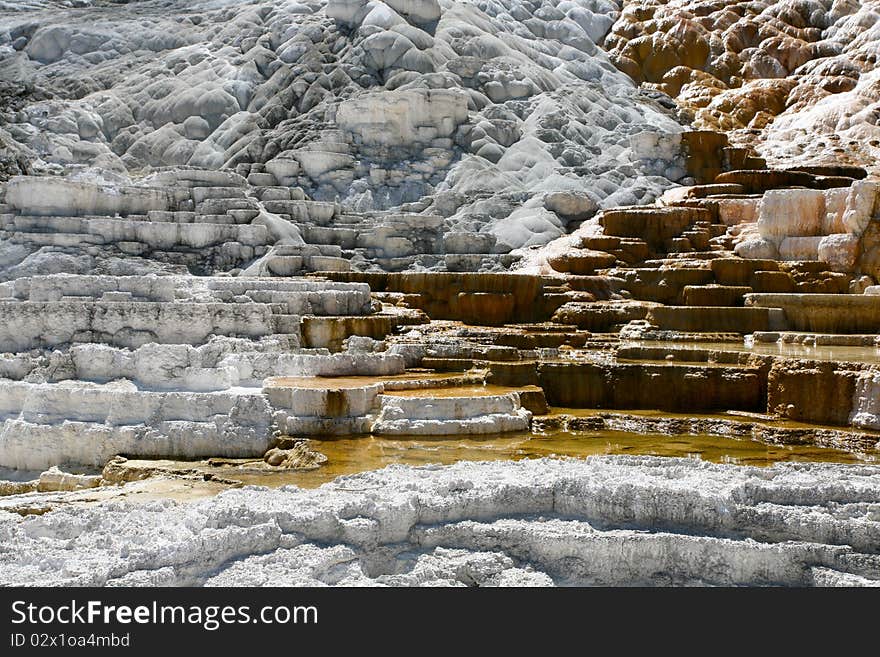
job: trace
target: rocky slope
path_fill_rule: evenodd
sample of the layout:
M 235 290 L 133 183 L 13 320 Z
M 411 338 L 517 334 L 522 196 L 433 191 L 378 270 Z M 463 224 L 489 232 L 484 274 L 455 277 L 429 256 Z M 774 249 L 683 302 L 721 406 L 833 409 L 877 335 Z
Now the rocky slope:
M 598 457 L 586 461 L 542 460 L 415 468 L 393 466 L 377 472 L 342 478 L 319 489 L 241 489 L 198 503 L 113 504 L 59 510 L 37 517 L 0 516 L 0 581 L 4 584 L 81 585 L 518 585 L 876 585 L 880 578 L 880 468 L 794 464 L 766 469 L 708 464 L 693 460 L 646 457 Z
M 603 43 L 614 63 L 648 88 L 663 90 L 693 113 L 695 127 L 727 132 L 739 143 L 752 145 L 775 166 L 827 163 L 854 164 L 868 167 L 877 173 L 880 154 L 880 69 L 876 68 L 880 51 L 880 4 L 874 0 L 761 0 L 757 2 L 735 2 L 680 0 L 643 0 L 623 3 L 621 14 Z
M 877 467 L 791 465 L 764 470 L 655 458 L 458 465 L 447 468 L 393 468 L 336 481 L 318 491 L 241 489 L 198 504 L 94 502 L 127 495 L 124 459 L 239 459 L 267 471 L 296 460 L 306 435 L 438 436 L 526 432 L 556 425 L 597 432 L 647 424 L 643 416 L 559 415 L 559 409 L 650 411 L 661 431 L 684 434 L 711 430 L 768 442 L 839 446 L 873 459 L 880 426 L 876 335 L 880 314 L 880 183 L 876 183 L 876 24 L 873 3 L 641 3 L 594 0 L 453 0 L 33 1 L 0 4 L 0 466 L 0 506 L 31 517 L 0 512 L 0 583 L 97 584 L 874 584 L 877 580 L 878 474 Z M 701 428 L 665 413 L 712 413 Z M 58 491 L 50 511 L 37 491 Z M 816 344 L 850 351 L 814 353 Z
M 649 202 L 684 176 L 676 134 L 682 130 L 668 97 L 637 89 L 598 46 L 619 13 L 617 4 L 606 0 L 522 2 L 353 1 L 181 2 L 155 0 L 135 3 L 81 2 L 81 9 L 58 9 L 59 3 L 6 4 L 0 11 L 0 78 L 7 86 L 0 136 L 7 148 L 7 169 L 55 173 L 82 171 L 111 180 L 138 177 L 160 166 L 189 165 L 211 168 L 262 165 L 282 183 L 301 186 L 312 199 L 339 201 L 343 209 L 359 212 L 397 207 L 444 216 L 447 231 L 486 232 L 502 251 L 545 242 L 562 234 L 567 223 L 589 217 L 597 207 Z M 544 203 L 546 192 L 576 191 L 573 201 Z

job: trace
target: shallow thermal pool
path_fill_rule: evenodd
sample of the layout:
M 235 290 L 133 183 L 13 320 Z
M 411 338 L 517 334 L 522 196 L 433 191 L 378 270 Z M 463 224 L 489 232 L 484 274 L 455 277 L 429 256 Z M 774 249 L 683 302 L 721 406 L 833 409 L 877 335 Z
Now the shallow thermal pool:
M 634 341 L 630 344 L 654 347 L 667 347 L 671 350 L 687 348 L 695 348 L 703 350 L 715 350 L 729 352 L 737 352 L 814 360 L 846 362 L 880 363 L 880 346 L 825 345 L 808 345 L 796 343 L 772 342 L 773 343 L 756 342 L 751 344 L 728 342 L 680 342 L 648 341 L 642 342 Z
M 853 463 L 873 461 L 873 455 L 856 454 L 838 449 L 799 445 L 769 445 L 750 440 L 707 435 L 699 436 L 631 433 L 605 430 L 600 432 L 576 432 L 558 431 L 546 435 L 524 434 L 479 437 L 387 438 L 372 436 L 312 440 L 312 447 L 329 458 L 319 469 L 304 472 L 248 473 L 236 468 L 216 468 L 219 474 L 251 484 L 274 486 L 293 484 L 303 487 L 316 487 L 339 476 L 382 468 L 390 464 L 421 465 L 434 463 L 449 464 L 464 460 L 479 461 L 551 457 L 582 457 L 607 454 L 648 455 L 701 458 L 709 461 L 747 465 L 764 466 L 783 461 L 799 461 Z

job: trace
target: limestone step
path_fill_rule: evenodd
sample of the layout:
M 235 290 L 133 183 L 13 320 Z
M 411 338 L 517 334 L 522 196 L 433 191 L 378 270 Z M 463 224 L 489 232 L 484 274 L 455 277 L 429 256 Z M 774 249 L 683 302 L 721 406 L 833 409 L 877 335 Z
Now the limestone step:
M 305 200 L 306 196 L 303 190 L 299 187 L 281 186 L 277 185 L 257 187 L 253 189 L 254 193 L 259 200 L 264 201 L 276 201 Z
M 242 223 L 249 223 L 247 222 L 237 222 L 234 217 L 225 213 L 223 214 L 195 214 L 193 223 L 224 224 L 228 225 Z
M 471 358 L 446 358 L 426 357 L 421 360 L 421 367 L 427 368 L 439 372 L 466 372 L 474 367 L 475 359 Z
M 300 227 L 304 239 L 310 244 L 330 244 L 337 245 L 345 249 L 352 249 L 356 247 L 359 233 L 358 229 L 350 227 L 340 227 L 338 224 L 333 226 L 315 226 L 309 225 Z
M 759 194 L 769 190 L 793 187 L 803 187 L 812 188 L 816 177 L 811 174 L 800 171 L 791 171 L 767 169 L 740 170 L 734 170 L 719 174 L 715 179 L 715 183 L 724 184 L 739 184 L 750 194 Z
M 348 144 L 342 152 L 319 150 L 320 146 L 316 145 L 314 150 L 307 148 L 298 149 L 292 152 L 295 158 L 299 163 L 304 173 L 310 178 L 315 179 L 331 172 L 348 169 L 354 165 L 356 159 L 348 153 Z
M 765 403 L 762 391 L 765 378 L 758 367 L 676 363 L 595 363 L 558 361 L 540 363 L 538 370 L 538 384 L 544 390 L 548 403 L 552 406 L 575 408 L 638 409 L 688 412 L 740 410 L 764 412 Z
M 571 249 L 563 253 L 549 258 L 548 263 L 554 270 L 563 273 L 569 273 L 577 275 L 591 275 L 598 269 L 603 269 L 613 266 L 618 262 L 616 256 L 610 253 L 589 249 Z
M 159 186 L 181 186 L 214 188 L 225 187 L 246 187 L 246 180 L 242 175 L 227 170 L 201 169 L 196 167 L 176 166 L 171 168 L 157 169 L 156 173 L 149 178 L 150 182 Z
M 651 250 L 647 243 L 643 240 L 635 238 L 620 238 L 620 244 L 618 249 L 609 250 L 609 252 L 628 265 L 635 265 L 651 257 Z
M 750 278 L 749 283 L 754 292 L 763 293 L 788 293 L 797 291 L 797 285 L 794 279 L 790 273 L 782 271 L 756 271 Z
M 687 199 L 710 198 L 718 195 L 741 194 L 745 191 L 742 185 L 736 184 L 706 184 L 702 185 L 696 185 L 684 188 L 680 191 L 675 189 L 680 194 L 682 198 Z
M 687 239 L 692 250 L 706 250 L 709 246 L 709 241 L 712 236 L 709 230 L 688 230 L 682 233 L 682 238 Z
M 370 337 L 376 340 L 382 340 L 394 331 L 396 323 L 393 317 L 386 315 L 368 315 L 366 316 L 340 316 L 328 317 L 306 316 L 302 318 L 300 329 L 304 346 L 310 348 L 326 348 L 333 352 L 341 351 L 344 347 L 345 340 L 352 336 Z
M 311 142 L 305 146 L 305 150 L 332 153 L 337 153 L 346 154 L 350 153 L 351 147 L 347 142 L 338 140 L 328 140 L 323 139 L 313 142 Z
M 536 331 L 532 330 L 526 333 L 503 333 L 495 338 L 494 345 L 514 347 L 521 350 L 547 348 L 557 348 L 563 345 L 575 347 L 583 347 L 589 337 L 589 333 L 585 331 L 578 331 L 576 327 L 571 327 L 568 331 L 562 332 L 549 330 L 543 331 Z
M 753 158 L 751 148 L 735 147 L 728 146 L 722 149 L 724 160 L 725 168 L 729 170 L 741 170 L 759 168 L 758 166 L 748 166 L 747 163 L 752 164 L 758 158 Z
M 327 225 L 332 219 L 336 212 L 336 207 L 335 203 L 302 200 L 278 201 L 265 201 L 264 206 L 267 211 L 278 214 L 289 215 L 293 221 L 310 221 L 320 225 Z
M 690 251 L 685 253 L 667 254 L 666 263 L 670 265 L 676 262 L 693 261 L 711 261 L 717 259 L 731 256 L 732 252 L 719 249 L 713 249 L 704 251 Z
M 313 417 L 287 416 L 277 417 L 276 421 L 279 431 L 290 436 L 355 436 L 369 434 L 375 418 L 371 416 L 334 418 L 323 416 Z
M 413 268 L 416 264 L 426 268 L 435 268 L 445 264 L 445 256 L 441 254 L 422 254 L 407 256 L 389 257 L 383 252 L 371 249 L 356 249 L 357 253 L 365 258 L 374 260 L 377 265 L 385 271 L 395 273 L 401 273 Z
M 703 285 L 711 283 L 713 279 L 712 271 L 706 266 L 697 267 L 677 266 L 656 268 L 650 265 L 640 268 L 610 270 L 608 274 L 623 280 L 623 288 L 630 292 L 634 299 L 645 301 L 652 301 L 662 303 L 677 303 L 685 286 L 692 285 Z
M 396 225 L 400 225 L 410 230 L 437 231 L 442 229 L 445 223 L 444 217 L 438 215 L 414 213 L 402 212 L 390 213 L 371 215 L 368 217 L 377 224 Z
M 224 198 L 220 199 L 208 199 L 196 204 L 195 211 L 201 214 L 223 214 L 230 210 L 240 210 L 253 209 L 257 206 L 252 199 L 242 198 Z
M 574 302 L 566 303 L 558 308 L 552 316 L 552 321 L 561 324 L 571 324 L 582 330 L 597 332 L 605 332 L 612 331 L 634 320 L 643 320 L 652 304 L 624 301 L 626 302 Z
M 360 226 L 364 223 L 370 224 L 374 223 L 373 219 L 365 215 L 351 214 L 338 214 L 334 222 L 333 226 L 353 227 Z
M 477 272 L 501 268 L 507 269 L 522 256 L 511 254 L 481 253 L 483 254 L 445 254 L 444 261 L 447 271 L 452 272 Z
M 99 235 L 87 235 L 79 233 L 65 233 L 61 232 L 49 233 L 39 233 L 15 232 L 8 235 L 7 239 L 11 242 L 21 244 L 27 244 L 43 246 L 72 247 L 80 247 L 105 244 L 105 240 Z
M 746 286 L 736 286 L 705 285 L 701 286 L 684 286 L 682 294 L 684 305 L 691 306 L 721 306 L 725 307 L 742 306 L 744 302 L 744 295 L 753 292 L 753 288 Z
M 249 185 L 261 187 L 271 187 L 277 185 L 277 180 L 273 174 L 266 172 L 261 173 L 253 172 L 246 177 Z
M 787 170 L 802 172 L 818 176 L 835 177 L 848 177 L 857 180 L 861 180 L 867 177 L 868 171 L 862 167 L 850 165 L 807 165 L 792 167 Z
M 756 331 L 779 330 L 785 328 L 786 314 L 778 305 L 770 307 L 757 307 L 753 304 L 749 307 L 681 306 L 654 306 L 647 312 L 646 321 L 662 330 L 701 333 L 732 333 L 749 334 Z
M 663 247 L 666 253 L 674 254 L 677 253 L 688 253 L 692 251 L 694 247 L 689 239 L 683 236 L 682 237 L 672 238 L 665 241 Z
M 333 257 L 341 257 L 343 253 L 341 247 L 330 244 L 311 244 L 301 245 L 280 244 L 273 247 L 273 254 L 281 256 L 297 255 L 304 256 L 322 255 Z
M 271 320 L 272 329 L 275 334 L 290 335 L 299 335 L 301 320 L 301 315 L 296 315 L 273 313 Z
M 73 215 L 83 215 L 97 212 L 112 215 L 142 214 L 152 210 L 167 210 L 184 198 L 188 197 L 188 191 L 165 187 L 123 186 L 112 187 L 81 181 L 73 181 L 57 176 L 15 176 L 7 182 L 5 188 L 5 202 L 21 213 L 48 215 L 68 214 Z
M 580 247 L 582 248 L 610 252 L 620 248 L 621 244 L 621 238 L 607 235 L 592 235 L 581 238 Z
M 134 348 L 150 342 L 199 345 L 205 343 L 213 334 L 257 338 L 273 333 L 272 312 L 263 304 L 189 303 L 96 302 L 89 301 L 45 303 L 0 301 L 0 314 L 5 319 L 0 325 L 0 352 L 14 352 L 37 348 L 49 348 L 65 344 L 94 342 Z
M 158 222 L 188 223 L 192 223 L 196 221 L 196 216 L 195 212 L 167 211 L 150 211 L 147 216 L 149 221 Z
M 193 187 L 191 191 L 193 200 L 197 205 L 209 199 L 228 199 L 245 198 L 245 191 L 237 187 Z
M 447 435 L 499 433 L 528 430 L 532 414 L 524 409 L 516 392 L 498 395 L 475 395 L 468 389 L 462 389 L 460 396 L 455 396 L 455 389 L 449 389 L 444 394 L 407 396 L 407 392 L 379 395 L 380 412 L 372 428 L 372 433 L 380 435 Z
M 342 257 L 319 255 L 277 255 L 269 257 L 267 264 L 270 272 L 276 276 L 293 276 L 306 272 L 347 272 L 351 270 L 350 260 Z
M 711 269 L 716 281 L 722 285 L 731 285 L 735 286 L 750 285 L 752 281 L 752 277 L 755 272 L 776 272 L 780 268 L 775 260 L 749 260 L 736 257 L 731 258 L 720 258 L 711 261 Z
M 661 248 L 667 240 L 680 236 L 683 231 L 694 222 L 711 220 L 711 215 L 707 210 L 700 208 L 649 206 L 634 206 L 603 210 L 599 220 L 606 235 L 641 239 L 654 248 Z
M 0 381 L 0 416 L 15 417 L 23 421 L 46 424 L 68 421 L 87 422 L 118 426 L 173 421 L 207 422 L 219 415 L 228 415 L 241 398 L 240 394 L 220 392 L 199 393 L 195 392 L 155 392 L 136 390 L 128 390 L 90 384 L 64 386 Z
M 708 364 L 715 368 L 722 367 L 731 367 L 735 368 L 741 365 L 754 366 L 760 366 L 748 351 L 726 350 L 689 345 L 682 346 L 665 344 L 657 345 L 647 342 L 642 344 L 628 344 L 620 345 L 616 351 L 617 362 L 638 361 L 672 362 L 681 363 L 701 363 Z M 756 332 L 754 336 L 770 334 Z
M 171 303 L 177 300 L 181 312 L 185 312 L 192 301 L 226 303 L 232 311 L 240 304 L 265 304 L 275 311 L 296 314 L 335 315 L 357 315 L 369 312 L 371 303 L 370 289 L 366 284 L 323 281 L 302 278 L 289 280 L 243 277 L 137 276 L 116 276 L 60 274 L 19 278 L 0 287 L 0 298 L 41 303 L 57 302 L 69 297 L 80 297 L 80 301 L 93 301 L 103 298 L 109 293 L 122 293 L 130 296 L 133 301 Z M 106 307 L 117 312 L 135 312 L 140 305 Z M 84 312 L 92 307 L 84 306 Z
M 270 244 L 272 240 L 265 226 L 199 223 L 185 224 L 144 221 L 131 221 L 106 217 L 92 218 L 70 217 L 36 217 L 23 215 L 15 218 L 14 224 L 20 233 L 61 233 L 97 236 L 107 243 L 123 241 L 144 243 L 158 249 L 167 249 L 179 246 L 194 248 L 202 248 L 227 242 L 237 242 L 250 246 Z
M 745 296 L 745 306 L 752 308 L 782 308 L 786 316 L 787 330 L 823 333 L 858 334 L 869 333 L 880 334 L 880 296 L 865 295 L 811 294 L 787 293 L 773 294 L 755 293 Z

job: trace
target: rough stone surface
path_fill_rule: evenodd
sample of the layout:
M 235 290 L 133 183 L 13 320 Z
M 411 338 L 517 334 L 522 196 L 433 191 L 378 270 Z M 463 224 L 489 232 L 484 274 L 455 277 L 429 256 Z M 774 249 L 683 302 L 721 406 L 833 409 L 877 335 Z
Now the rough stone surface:
M 444 217 L 444 230 L 495 236 L 503 251 L 543 243 L 561 235 L 567 222 L 585 220 L 597 207 L 650 202 L 685 175 L 677 136 L 683 127 L 669 104 L 642 95 L 599 46 L 620 10 L 616 2 L 491 2 L 374 2 L 342 0 L 197 3 L 150 1 L 119 6 L 103 4 L 67 11 L 58 5 L 0 6 L 0 77 L 29 90 L 14 111 L 4 112 L 0 134 L 30 173 L 81 174 L 129 186 L 151 171 L 174 166 L 237 169 L 270 187 L 300 187 L 311 200 L 339 202 L 346 212 L 399 210 L 409 204 Z M 436 251 L 410 246 L 391 258 Z M 26 39 L 24 48 L 12 47 L 18 37 Z M 56 199 L 66 209 L 74 204 Z
M 727 132 L 735 145 L 754 145 L 771 164 L 788 167 L 815 164 L 866 166 L 877 174 L 880 152 L 880 125 L 868 115 L 876 110 L 880 34 L 877 30 L 878 3 L 874 0 L 846 3 L 825 1 L 806 3 L 789 0 L 770 0 L 762 3 L 643 0 L 623 3 L 622 12 L 603 43 L 616 65 L 650 88 L 664 91 L 693 112 L 696 127 Z
M 0 513 L 4 550 L 0 554 L 0 582 L 7 585 L 246 585 L 269 586 L 324 585 L 697 585 L 784 585 L 875 584 L 880 579 L 878 505 L 880 501 L 880 471 L 876 467 L 793 464 L 764 469 L 651 457 L 596 457 L 585 461 L 541 460 L 416 468 L 393 466 L 377 472 L 342 478 L 319 489 L 233 490 L 199 503 L 156 502 L 140 506 L 122 503 L 95 507 L 62 509 L 34 518 Z

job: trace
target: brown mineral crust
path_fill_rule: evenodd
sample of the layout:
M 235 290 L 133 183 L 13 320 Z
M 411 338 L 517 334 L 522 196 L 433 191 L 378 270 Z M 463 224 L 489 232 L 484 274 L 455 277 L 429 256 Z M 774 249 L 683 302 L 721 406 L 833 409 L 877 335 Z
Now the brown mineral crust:
M 880 5 L 877 0 L 858 2 L 800 2 L 796 0 L 765 0 L 758 2 L 627 0 L 604 42 L 613 63 L 642 85 L 667 93 L 695 115 L 695 129 L 727 131 L 733 144 L 754 146 L 775 165 L 786 166 L 794 159 L 803 164 L 838 164 L 864 166 L 877 174 L 880 154 L 880 127 L 873 112 L 880 97 L 876 72 L 879 48 L 876 27 Z

